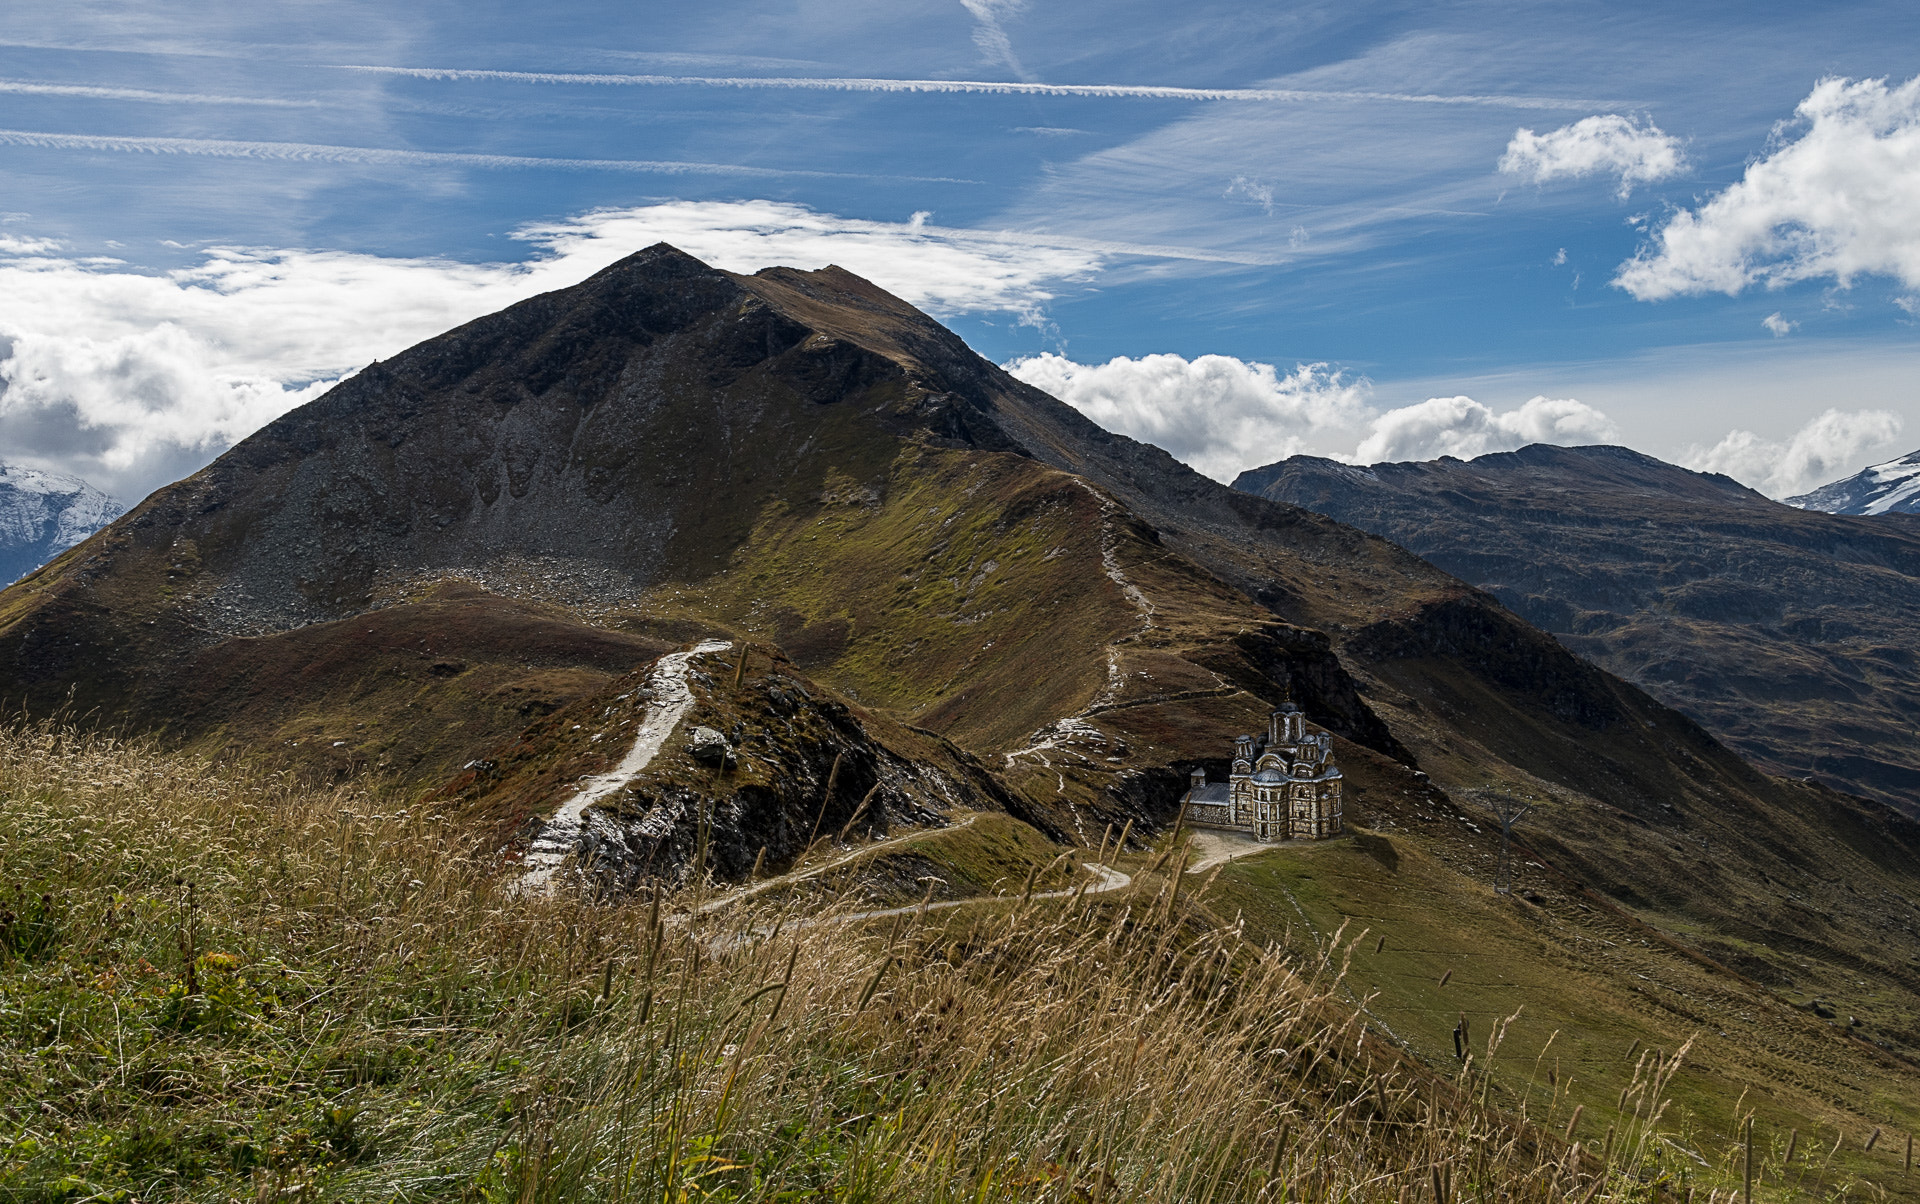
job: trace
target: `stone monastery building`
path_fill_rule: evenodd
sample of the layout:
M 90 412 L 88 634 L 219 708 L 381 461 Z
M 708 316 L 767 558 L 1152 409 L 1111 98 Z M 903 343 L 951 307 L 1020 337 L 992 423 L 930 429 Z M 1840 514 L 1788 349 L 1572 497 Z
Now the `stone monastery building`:
M 1186 822 L 1196 826 L 1242 832 L 1266 843 L 1292 839 L 1325 839 L 1343 832 L 1342 775 L 1330 757 L 1330 735 L 1306 733 L 1303 713 L 1289 701 L 1271 714 L 1268 735 L 1257 747 L 1255 736 L 1238 737 L 1228 782 L 1208 784 L 1204 768 L 1193 769 L 1185 802 Z

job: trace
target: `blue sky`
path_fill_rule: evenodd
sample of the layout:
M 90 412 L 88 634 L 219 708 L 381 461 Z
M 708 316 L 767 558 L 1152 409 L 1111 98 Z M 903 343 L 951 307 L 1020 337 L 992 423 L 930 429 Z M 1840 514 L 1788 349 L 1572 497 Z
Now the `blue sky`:
M 236 438 L 368 361 L 535 290 L 564 285 L 660 236 L 729 268 L 839 261 L 939 314 L 981 351 L 1113 426 L 1153 439 L 1217 477 L 1299 451 L 1371 460 L 1496 450 L 1533 438 L 1622 442 L 1786 494 L 1920 445 L 1920 87 L 1920 26 L 1903 5 L 1277 5 L 895 0 L 886 3 L 520 4 L 198 3 L 10 5 L 0 43 L 0 458 L 86 475 L 132 498 L 208 460 Z

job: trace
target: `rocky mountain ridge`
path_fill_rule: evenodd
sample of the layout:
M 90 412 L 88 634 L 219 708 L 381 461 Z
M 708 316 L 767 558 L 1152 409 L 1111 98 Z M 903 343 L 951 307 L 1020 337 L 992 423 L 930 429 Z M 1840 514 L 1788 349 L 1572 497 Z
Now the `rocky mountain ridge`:
M 1911 739 L 1920 717 L 1920 522 L 1899 513 L 1875 517 L 1832 515 L 1776 503 L 1724 476 L 1691 472 L 1624 448 L 1531 446 L 1516 453 L 1360 468 L 1302 456 L 1242 474 L 1236 487 L 1317 510 L 1395 541 L 1492 594 L 1574 650 L 1683 710 L 1771 772 L 1807 777 L 1920 811 L 1920 758 Z

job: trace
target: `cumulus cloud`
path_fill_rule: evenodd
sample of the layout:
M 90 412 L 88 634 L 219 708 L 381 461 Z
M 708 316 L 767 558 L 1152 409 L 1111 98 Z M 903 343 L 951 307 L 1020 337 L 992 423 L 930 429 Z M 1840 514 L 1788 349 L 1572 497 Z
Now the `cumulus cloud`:
M 516 232 L 534 252 L 523 262 L 479 264 L 306 250 L 215 248 L 190 267 L 151 273 L 114 261 L 71 257 L 52 241 L 10 236 L 0 248 L 0 444 L 6 459 L 82 476 L 130 500 L 198 467 L 233 442 L 377 358 L 535 294 L 570 285 L 639 248 L 665 240 L 725 270 L 750 271 L 778 263 L 813 269 L 835 262 L 940 315 L 995 310 L 1034 320 L 1062 282 L 1085 279 L 1121 250 L 1020 235 L 944 229 L 925 220 L 892 223 L 842 218 L 786 203 L 685 203 L 601 211 Z
M 1100 425 L 1157 445 L 1204 474 L 1226 482 L 1244 469 L 1311 450 L 1333 432 L 1364 417 L 1367 386 L 1319 364 L 1301 365 L 1284 375 L 1274 365 L 1209 354 L 1190 360 L 1175 354 L 1119 357 L 1099 365 L 1080 364 L 1057 354 L 1045 353 L 1012 361 L 1005 367 L 1012 375 L 1072 405 Z
M 1654 182 L 1679 174 L 1687 166 L 1680 142 L 1649 121 L 1643 124 L 1616 114 L 1594 115 L 1540 135 L 1527 127 L 1516 130 L 1497 166 L 1501 173 L 1525 176 L 1536 183 L 1601 174 L 1618 175 L 1617 195 L 1624 200 L 1636 184 Z
M 1389 411 L 1373 419 L 1369 433 L 1353 454 L 1360 463 L 1433 459 L 1443 455 L 1466 459 L 1491 452 L 1514 450 L 1533 443 L 1580 445 L 1615 442 L 1620 436 L 1616 427 L 1603 413 L 1579 401 L 1536 396 L 1516 409 L 1499 414 L 1484 404 L 1464 396 L 1431 399 Z
M 1285 374 L 1273 365 L 1214 354 L 1191 359 L 1169 354 L 1117 358 L 1092 366 L 1049 353 L 1018 359 L 1004 366 L 1015 376 L 1063 400 L 1103 426 L 1157 445 L 1209 477 L 1228 482 L 1241 471 L 1303 453 L 1360 463 L 1428 459 L 1447 454 L 1465 458 L 1540 442 L 1573 445 L 1616 441 L 1620 432 L 1604 414 L 1576 400 L 1538 397 L 1504 413 L 1466 397 L 1438 398 L 1382 412 L 1372 404 L 1370 384 L 1318 364 L 1304 364 Z
M 1908 289 L 1920 288 L 1920 79 L 1893 87 L 1884 80 L 1823 79 L 1796 109 L 1796 124 L 1775 133 L 1778 140 L 1797 127 L 1799 134 L 1748 167 L 1742 179 L 1697 208 L 1676 213 L 1617 274 L 1614 283 L 1641 301 L 1712 292 L 1734 295 L 1751 286 L 1780 287 L 1799 280 L 1830 278 L 1845 286 L 1862 273 L 1891 276 Z
M 1782 313 L 1776 311 L 1762 319 L 1761 325 L 1777 338 L 1784 337 L 1796 328 L 1798 324 L 1792 321 L 1785 319 Z
M 1872 452 L 1889 447 L 1903 429 L 1899 416 L 1883 410 L 1842 411 L 1830 408 L 1784 440 L 1769 440 L 1747 430 L 1732 430 L 1713 447 L 1693 447 L 1681 462 L 1686 468 L 1726 474 L 1774 498 L 1797 495 L 1857 469 Z

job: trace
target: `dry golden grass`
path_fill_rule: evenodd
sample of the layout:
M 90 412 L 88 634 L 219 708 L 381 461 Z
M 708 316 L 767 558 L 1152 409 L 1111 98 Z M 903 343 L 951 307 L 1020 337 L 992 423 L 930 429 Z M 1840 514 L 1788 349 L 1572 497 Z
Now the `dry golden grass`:
M 620 903 L 514 897 L 497 850 L 474 848 L 438 816 L 349 788 L 326 791 L 45 726 L 0 734 L 0 872 L 9 883 L 0 959 L 0 1200 L 583 1200 L 1528 1201 L 1648 1198 L 1666 1173 L 1655 1136 L 1661 1068 L 1650 1067 L 1606 1151 L 1579 1152 L 1490 1108 L 1473 1086 L 1440 1083 L 1374 1037 L 1342 998 L 1339 946 L 1307 964 L 1251 948 L 1232 928 L 1209 927 L 1163 890 L 981 905 L 872 923 L 734 908 L 694 920 L 677 898 Z

